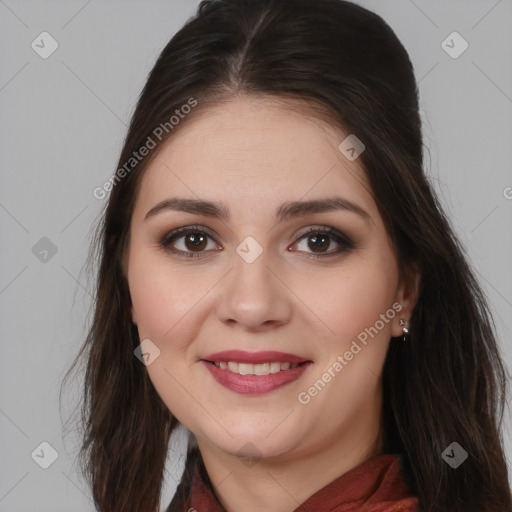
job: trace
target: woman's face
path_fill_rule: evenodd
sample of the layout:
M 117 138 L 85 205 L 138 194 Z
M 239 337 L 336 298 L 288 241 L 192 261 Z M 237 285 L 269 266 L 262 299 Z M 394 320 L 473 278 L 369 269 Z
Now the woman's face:
M 264 457 L 297 457 L 322 448 L 368 451 L 378 437 L 381 402 L 381 372 L 391 337 L 403 333 L 399 321 L 410 317 L 409 303 L 399 279 L 396 257 L 358 159 L 351 161 L 353 151 L 342 153 L 338 147 L 349 134 L 285 108 L 282 102 L 243 97 L 208 109 L 203 115 L 185 121 L 147 169 L 142 180 L 131 223 L 127 270 L 134 317 L 145 352 L 149 352 L 147 370 L 155 388 L 172 413 L 204 443 L 228 453 Z M 186 229 L 173 236 L 178 227 Z

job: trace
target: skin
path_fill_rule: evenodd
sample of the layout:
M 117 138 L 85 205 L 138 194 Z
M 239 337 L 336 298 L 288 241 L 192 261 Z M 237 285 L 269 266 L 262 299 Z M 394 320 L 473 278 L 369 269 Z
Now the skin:
M 348 134 L 320 120 L 291 109 L 283 100 L 238 96 L 227 103 L 210 107 L 184 121 L 144 172 L 131 222 L 126 267 L 133 307 L 132 312 L 141 340 L 150 339 L 161 353 L 147 368 L 151 381 L 170 411 L 195 434 L 209 475 L 222 505 L 229 511 L 291 511 L 324 486 L 371 457 L 382 454 L 382 437 L 379 424 L 382 401 L 382 369 L 391 337 L 403 334 L 399 319 L 409 320 L 415 301 L 415 286 L 400 279 L 396 256 L 358 160 L 350 162 L 337 148 Z M 298 380 L 265 395 L 241 395 L 218 385 L 199 359 L 214 352 L 230 349 L 253 351 L 274 350 L 296 354 L 314 362 Z M 360 333 L 374 324 L 397 302 L 403 309 L 374 336 L 332 380 L 305 405 L 298 401 L 298 393 L 306 391 L 347 351 Z M 368 219 L 347 210 L 308 214 L 276 224 L 273 219 L 276 209 L 286 201 L 316 199 L 340 195 L 366 211 Z M 207 227 L 215 234 L 204 247 L 198 259 L 175 256 L 158 245 L 162 237 L 175 228 L 195 225 Z M 230 208 L 231 218 L 226 221 L 190 213 L 167 210 L 144 220 L 147 211 L 169 197 L 198 198 L 221 202 Z M 317 260 L 310 257 L 317 253 L 308 243 L 315 233 L 301 237 L 306 228 L 331 226 L 352 239 L 355 247 Z M 263 253 L 250 265 L 236 253 L 237 246 L 250 235 L 262 246 Z M 184 232 L 173 243 L 176 250 L 195 251 Z M 333 254 L 340 245 L 329 237 L 320 252 Z M 256 457 L 251 465 L 241 457 Z

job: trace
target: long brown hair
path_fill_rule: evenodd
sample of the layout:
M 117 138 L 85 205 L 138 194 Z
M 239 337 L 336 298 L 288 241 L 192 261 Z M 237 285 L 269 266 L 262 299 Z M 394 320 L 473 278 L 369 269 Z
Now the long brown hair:
M 134 512 L 158 510 L 169 439 L 178 422 L 163 403 L 133 350 L 140 344 L 136 327 L 131 323 L 129 290 L 122 261 L 127 249 L 130 221 L 142 173 L 163 143 L 195 115 L 183 116 L 174 128 L 168 120 L 193 99 L 197 102 L 196 112 L 211 102 L 228 101 L 233 94 L 262 95 L 301 100 L 312 116 L 325 111 L 331 123 L 344 126 L 367 146 L 361 157 L 374 197 L 394 245 L 401 270 L 414 263 L 422 276 L 418 301 L 412 315 L 409 342 L 390 344 L 383 375 L 384 400 L 382 418 L 386 453 L 401 453 L 415 494 L 424 512 L 511 512 L 512 504 L 501 432 L 507 393 L 507 374 L 497 345 L 492 318 L 485 299 L 423 170 L 423 147 L 417 85 L 409 56 L 389 26 L 376 14 L 343 0 L 204 0 L 197 12 L 164 48 L 150 74 L 136 106 L 117 166 L 126 170 L 117 176 L 97 230 L 91 258 L 98 262 L 93 318 L 88 335 L 70 370 L 84 357 L 86 361 L 82 409 L 83 441 L 80 452 L 81 470 L 87 476 L 98 511 L 107 512 Z M 455 470 L 440 455 L 454 441 L 468 453 L 468 458 Z M 126 165 L 135 151 L 147 144 L 149 136 L 158 146 L 128 171 Z M 190 462 L 183 481 L 189 481 Z

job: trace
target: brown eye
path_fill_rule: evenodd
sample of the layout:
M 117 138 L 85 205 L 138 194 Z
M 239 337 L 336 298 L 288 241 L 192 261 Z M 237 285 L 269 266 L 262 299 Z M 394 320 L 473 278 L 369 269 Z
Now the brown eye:
M 300 252 L 310 253 L 310 257 L 316 258 L 327 257 L 338 255 L 354 248 L 354 244 L 350 238 L 333 228 L 326 227 L 321 229 L 317 228 L 313 228 L 302 234 L 295 244 Z M 334 245 L 334 250 L 331 249 Z
M 317 236 L 308 236 L 308 246 L 315 252 L 324 252 L 324 250 L 328 248 L 330 244 L 330 240 L 328 236 L 324 235 Z
M 160 242 L 160 246 L 174 254 L 185 257 L 200 257 L 210 250 L 215 250 L 219 248 L 213 239 L 213 236 L 202 229 L 198 229 L 193 227 L 186 227 L 171 232 L 164 236 Z
M 184 236 L 184 243 L 186 248 L 192 251 L 198 251 L 202 250 L 206 247 L 207 243 L 207 236 L 199 233 L 192 233 Z

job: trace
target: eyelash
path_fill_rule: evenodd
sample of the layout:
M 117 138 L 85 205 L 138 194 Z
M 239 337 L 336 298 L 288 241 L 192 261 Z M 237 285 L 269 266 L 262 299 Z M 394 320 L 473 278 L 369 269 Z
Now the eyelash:
M 294 244 L 311 234 L 320 235 L 325 235 L 329 237 L 341 247 L 336 250 L 326 253 L 308 253 L 308 257 L 314 259 L 326 258 L 336 256 L 355 247 L 353 241 L 345 235 L 341 233 L 337 230 L 327 226 L 320 228 L 311 228 L 299 235 Z M 169 246 L 184 235 L 192 233 L 195 234 L 205 235 L 213 239 L 215 238 L 211 232 L 202 226 L 188 226 L 176 229 L 164 235 L 159 244 L 162 248 L 179 257 L 188 258 L 200 258 L 204 257 L 205 252 L 188 252 L 169 248 Z

